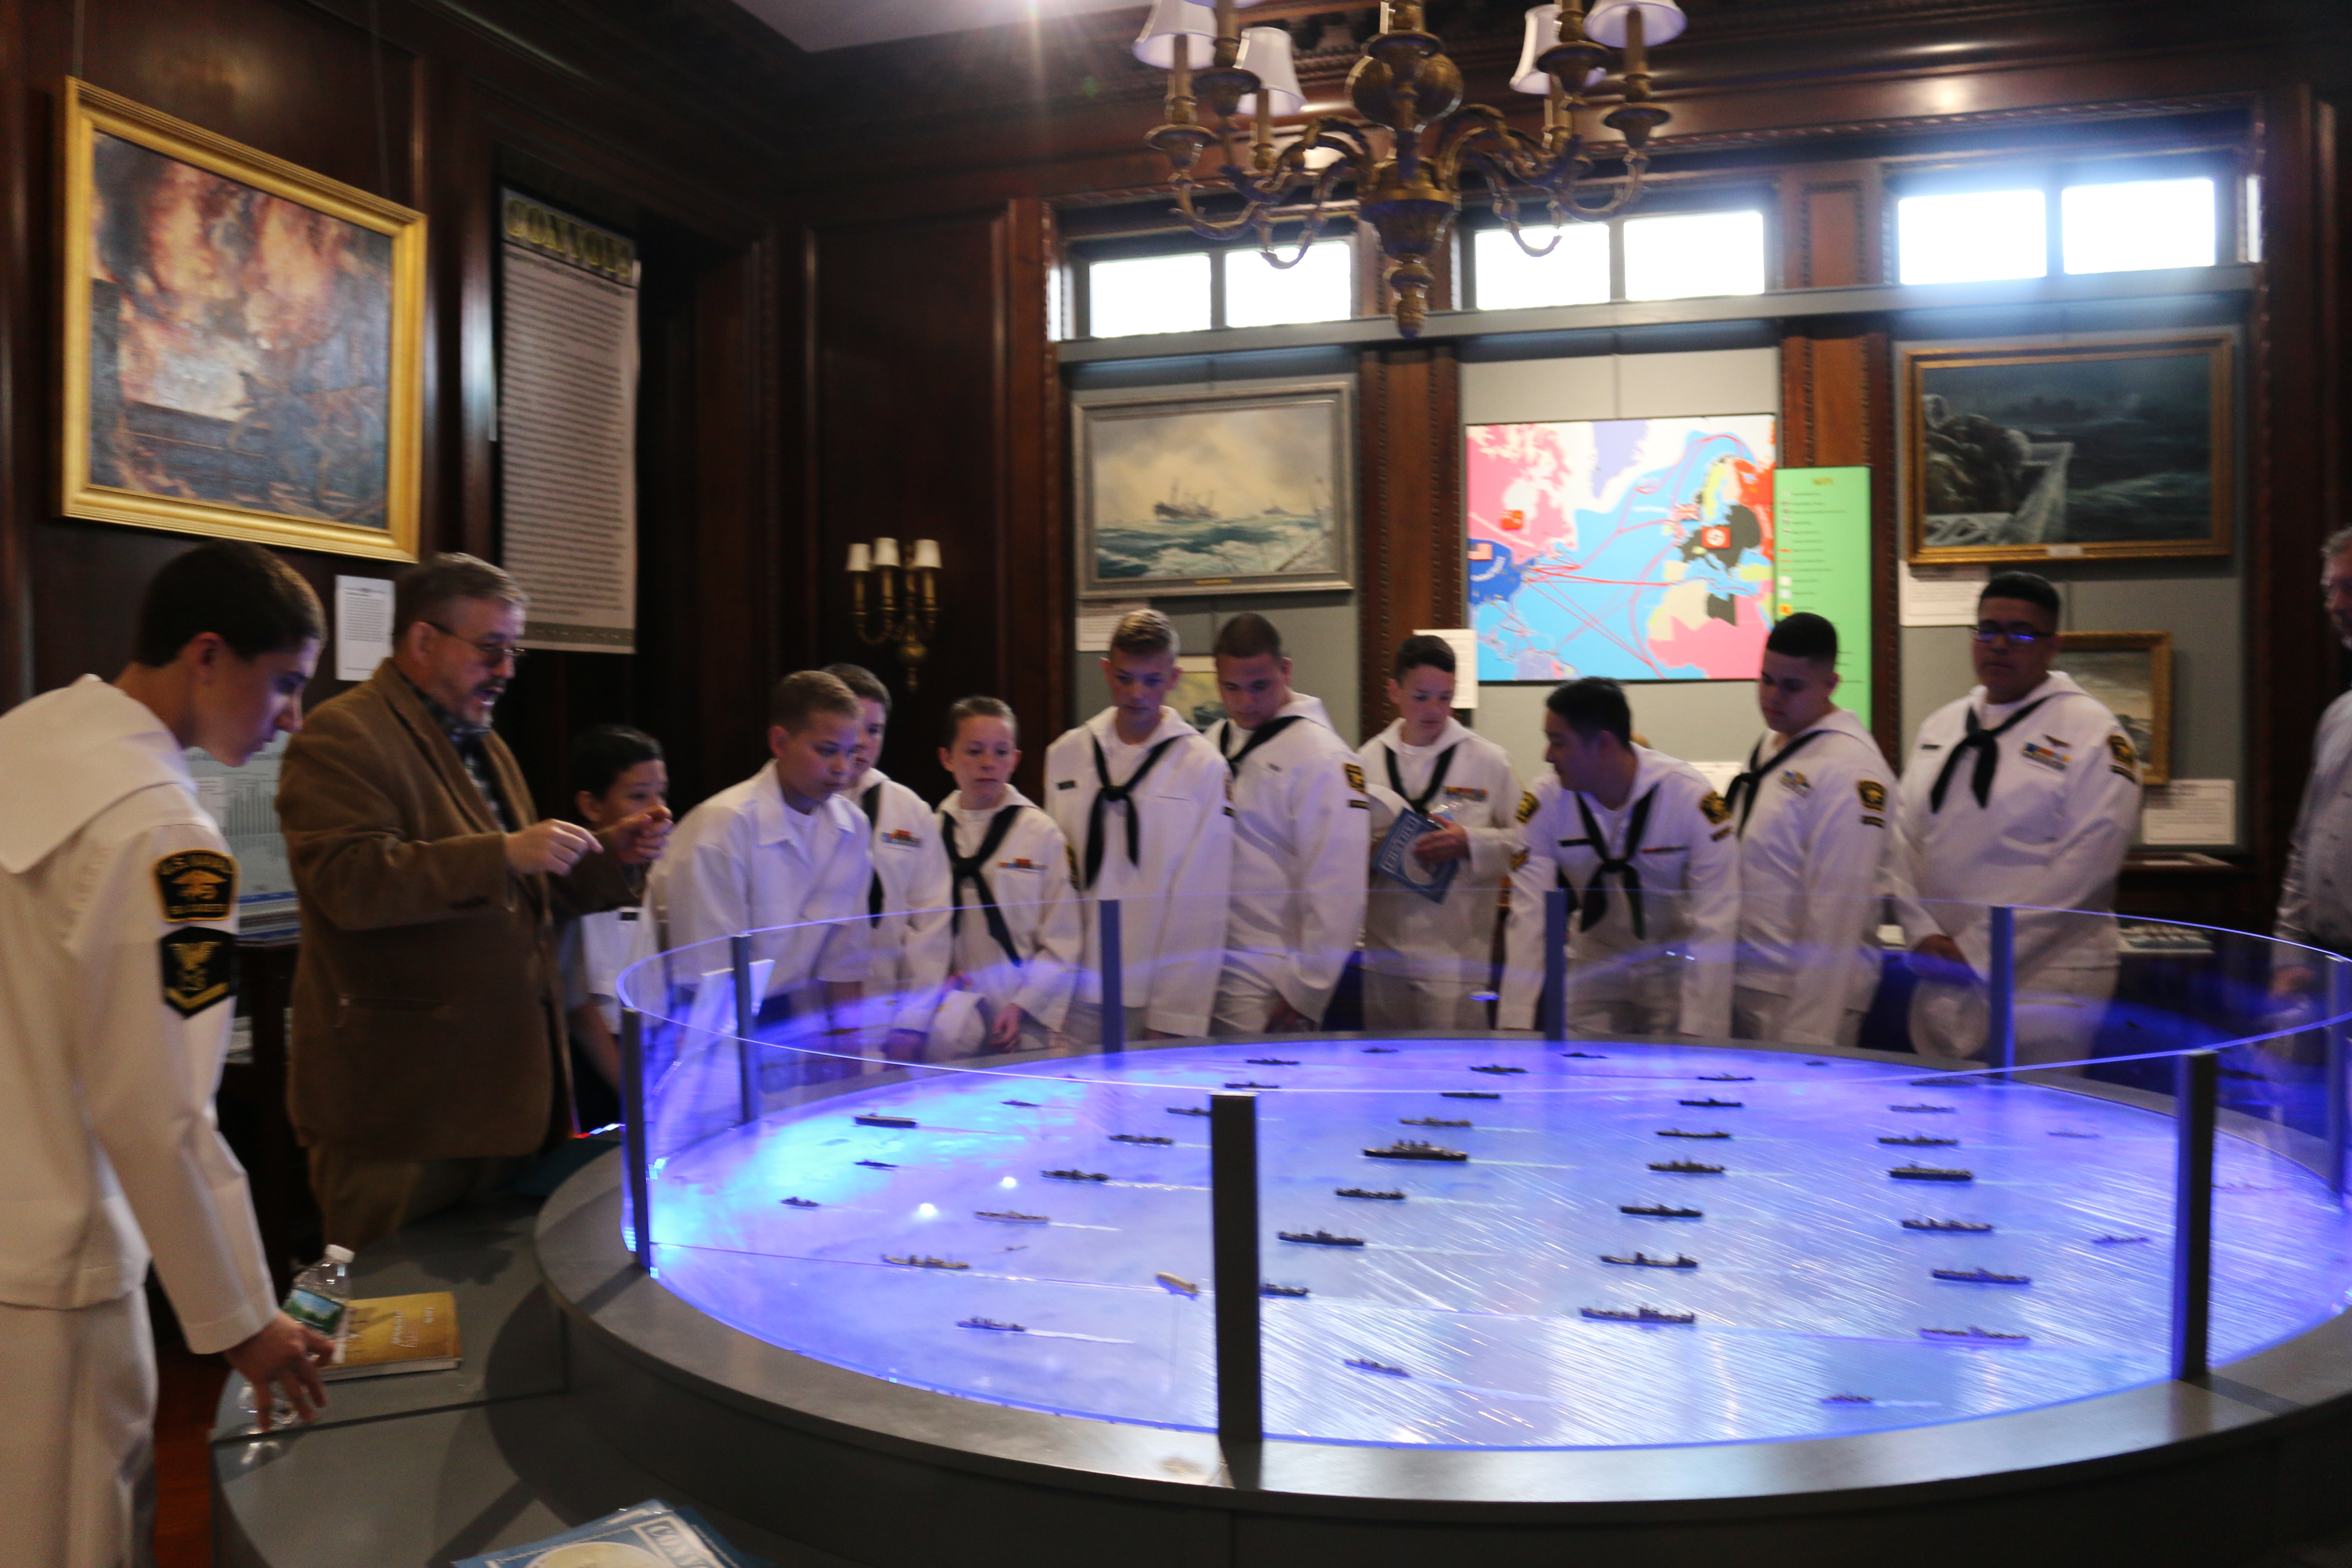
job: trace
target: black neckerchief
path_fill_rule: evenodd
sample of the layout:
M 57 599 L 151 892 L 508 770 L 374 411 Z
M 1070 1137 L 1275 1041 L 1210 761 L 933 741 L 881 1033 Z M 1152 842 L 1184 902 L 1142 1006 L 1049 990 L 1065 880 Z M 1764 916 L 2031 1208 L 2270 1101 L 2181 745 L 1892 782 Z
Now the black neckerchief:
M 869 926 L 877 926 L 883 911 L 884 891 L 878 870 L 877 856 L 871 870 L 868 897 Z M 858 796 L 859 806 L 872 826 L 878 826 L 878 809 L 882 785 L 876 783 Z
M 1978 752 L 1970 782 L 1971 790 L 1980 808 L 1987 806 L 1999 760 L 1999 740 L 2058 693 L 2051 693 L 2021 708 L 1996 728 L 1987 729 L 1978 721 L 1972 700 L 1964 709 L 1966 737 L 1950 751 L 1930 791 L 1931 813 L 1940 812 L 1950 782 L 1963 755 L 1973 749 Z
M 991 936 L 1017 968 L 1025 963 L 1015 947 L 983 869 L 1002 847 L 1023 809 L 1017 801 L 998 810 L 992 816 L 978 847 L 969 858 L 959 854 L 955 818 L 948 809 L 938 814 L 950 872 L 951 935 L 960 934 L 962 908 L 961 888 L 968 879 L 973 886 Z
M 1578 792 L 1576 799 L 1588 841 L 1599 863 L 1591 879 L 1580 895 L 1580 930 L 1590 930 L 1606 916 L 1608 899 L 1605 879 L 1613 875 L 1619 879 L 1629 910 L 1633 934 L 1637 940 L 1646 940 L 1644 902 L 1642 880 L 1634 859 L 1641 848 L 1655 792 L 1655 785 L 1634 805 L 1628 824 L 1622 853 L 1612 858 L 1585 796 Z M 1558 874 L 1562 886 L 1571 888 L 1563 870 Z
M 1306 715 L 1293 714 L 1271 719 L 1250 733 L 1250 738 L 1236 753 L 1227 754 L 1224 751 L 1224 742 L 1237 728 L 1229 721 L 1224 721 L 1223 734 L 1218 743 L 1218 751 L 1227 763 L 1231 773 L 1237 776 L 1243 763 L 1257 748 L 1303 719 Z
M 1726 805 L 1738 815 L 1738 835 L 1743 837 L 1759 795 L 1759 789 L 1764 773 L 1780 766 L 1814 739 L 1832 731 L 1826 729 L 1816 729 L 1802 732 L 1784 745 L 1769 763 L 1759 766 L 1760 739 L 1751 750 L 1746 770 L 1734 779 L 1726 793 Z
M 1160 758 L 1182 738 L 1181 734 L 1167 737 L 1150 748 L 1126 783 L 1116 786 L 1110 783 L 1106 757 L 1097 737 L 1089 735 L 1098 789 L 1089 809 L 1085 861 L 1085 889 L 1094 888 L 1101 866 L 1103 816 L 1108 805 L 1125 804 L 1127 852 L 1131 867 L 1139 863 L 1139 810 L 1130 797 Z
M 1434 764 L 1426 788 L 1418 798 L 1410 795 L 1402 784 L 1395 749 L 1383 745 L 1387 773 L 1392 790 L 1405 799 L 1413 811 L 1423 816 L 1428 815 L 1428 805 L 1439 794 L 1448 774 L 1451 763 L 1462 742 L 1458 741 L 1439 755 Z

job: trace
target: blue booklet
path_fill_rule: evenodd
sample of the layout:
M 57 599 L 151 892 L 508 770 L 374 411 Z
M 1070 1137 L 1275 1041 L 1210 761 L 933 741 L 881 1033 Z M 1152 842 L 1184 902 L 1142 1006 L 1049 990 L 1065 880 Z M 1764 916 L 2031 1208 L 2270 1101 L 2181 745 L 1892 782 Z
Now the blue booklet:
M 524 1545 L 505 1548 L 457 1561 L 452 1568 L 764 1568 L 764 1564 L 739 1553 L 690 1509 L 679 1509 L 656 1499 L 634 1505 L 572 1530 Z
M 1374 852 L 1372 868 L 1433 902 L 1443 901 L 1462 861 L 1449 860 L 1432 866 L 1418 860 L 1412 852 L 1419 837 L 1444 825 L 1427 815 L 1409 809 L 1403 810 Z

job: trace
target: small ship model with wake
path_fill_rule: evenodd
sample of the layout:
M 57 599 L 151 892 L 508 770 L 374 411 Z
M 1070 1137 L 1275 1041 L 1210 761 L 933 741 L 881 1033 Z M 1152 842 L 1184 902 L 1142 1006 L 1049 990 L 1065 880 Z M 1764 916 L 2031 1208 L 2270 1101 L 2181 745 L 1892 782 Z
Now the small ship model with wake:
M 799 1208 L 814 1208 L 821 1206 L 817 1202 L 796 1196 L 787 1196 L 782 1200 L 782 1205 Z
M 2093 1245 L 2110 1246 L 2148 1243 L 2152 1238 L 2145 1235 L 2125 1236 L 2104 1235 L 2092 1238 Z
M 1248 1065 L 1293 1066 L 1301 1064 L 1296 1059 L 1270 1058 L 1246 1058 Z
M 1620 1205 L 1620 1212 L 1630 1215 L 1655 1217 L 1691 1218 L 1703 1217 L 1703 1211 L 1696 1208 L 1685 1208 L 1659 1204 L 1655 1205 Z
M 2011 1285 L 2031 1285 L 2031 1276 L 1997 1273 L 1982 1268 L 1967 1270 L 1936 1268 L 1931 1270 L 1932 1278 L 1943 1281 Z
M 1469 1070 L 1488 1074 L 1500 1075 L 1524 1074 L 1528 1070 L 1522 1067 L 1499 1064 L 1487 1064 L 1470 1067 Z
M 2055 1138 L 2077 1140 L 2096 1140 L 2104 1136 L 2098 1132 L 2067 1129 L 2048 1130 L 2047 1135 Z
M 1501 1094 L 1496 1091 L 1453 1090 L 1454 1091 L 1441 1091 L 1441 1098 L 1486 1100 L 1499 1100 Z
M 1213 1114 L 1207 1107 L 1181 1106 L 1166 1108 L 1166 1113 L 1199 1117 L 1206 1117 Z
M 1407 1126 L 1455 1128 L 1471 1128 L 1474 1122 L 1466 1119 L 1449 1119 L 1431 1117 L 1400 1118 L 1400 1124 Z
M 1366 1245 L 1363 1238 L 1339 1236 L 1319 1228 L 1312 1233 L 1278 1231 L 1277 1236 L 1282 1241 L 1298 1244 L 1339 1247 L 1360 1247 Z
M 1696 1268 L 1699 1267 L 1698 1260 L 1678 1253 L 1674 1260 L 1652 1257 L 1638 1250 L 1630 1256 L 1601 1255 L 1601 1261 L 1606 1264 L 1644 1268 Z
M 1890 1169 L 1888 1174 L 1895 1179 L 1952 1182 L 1972 1182 L 1973 1173 L 1966 1169 L 1928 1167 L 1916 1164 Z
M 1684 1139 L 1703 1140 L 1728 1140 L 1733 1136 L 1727 1131 L 1718 1130 L 1703 1131 L 1696 1131 L 1676 1129 L 1657 1130 L 1655 1136 Z
M 1362 1152 L 1367 1157 L 1389 1159 L 1462 1163 L 1469 1160 L 1466 1152 L 1451 1150 L 1432 1142 L 1405 1140 L 1399 1140 L 1383 1148 L 1366 1148 Z
M 986 1221 L 1013 1224 L 1043 1225 L 1050 1223 L 1049 1216 L 1043 1215 L 1033 1215 L 1015 1211 L 975 1211 L 975 1217 Z
M 1020 1108 L 1040 1108 L 1036 1102 L 1032 1102 L 1022 1100 L 1007 1100 L 1001 1102 L 1007 1106 Z
M 1650 1163 L 1648 1168 L 1654 1171 L 1675 1173 L 1704 1173 L 1708 1174 L 1724 1173 L 1725 1166 L 1678 1159 L 1674 1161 Z
M 1109 1134 L 1109 1141 L 1133 1145 L 1172 1146 L 1175 1142 L 1171 1137 L 1128 1133 Z
M 1399 1047 L 1380 1047 L 1379 1046 L 1362 1047 L 1362 1054 L 1398 1054 Z
M 1587 1307 L 1580 1309 L 1580 1316 L 1590 1320 L 1663 1325 L 1688 1325 L 1696 1322 L 1696 1312 L 1673 1313 L 1644 1306 L 1631 1310 L 1604 1308 Z
M 1345 1198 L 1384 1201 L 1403 1201 L 1407 1194 L 1400 1190 L 1375 1190 L 1358 1187 L 1335 1189 L 1335 1194 Z
M 1605 1054 L 1579 1051 L 1561 1053 L 1567 1059 L 1609 1059 Z
M 1723 1100 L 1710 1096 L 1705 1099 L 1683 1099 L 1677 1102 L 1683 1107 L 1717 1109 L 1744 1108 L 1744 1102 Z
M 1906 1218 L 1900 1221 L 1901 1227 L 1910 1230 L 1943 1233 L 1990 1233 L 1995 1228 L 1991 1223 L 1972 1222 L 1941 1219 Z
M 1260 1293 L 1264 1297 L 1284 1298 L 1305 1298 L 1310 1295 L 1310 1289 L 1306 1286 L 1281 1285 L 1269 1281 L 1262 1282 Z
M 1884 1145 L 1913 1147 L 1957 1146 L 1959 1141 L 1956 1138 L 1929 1136 L 1922 1134 L 1899 1136 L 1892 1135 L 1881 1135 L 1876 1142 Z
M 885 1113 L 867 1112 L 856 1115 L 854 1119 L 856 1124 L 862 1126 L 911 1129 L 918 1127 L 919 1123 L 914 1118 Z
M 1825 1405 L 1841 1406 L 1863 1406 L 1874 1405 L 1874 1397 L 1848 1393 L 1841 1393 L 1822 1397 L 1820 1403 Z
M 861 1159 L 855 1163 L 861 1166 L 878 1169 L 888 1170 L 900 1168 L 894 1163 L 870 1159 Z
M 1392 1376 L 1403 1377 L 1411 1375 L 1402 1368 L 1385 1364 L 1368 1358 L 1348 1358 L 1342 1364 L 1356 1370 Z
M 1698 1081 L 1708 1082 L 1740 1082 L 1754 1081 L 1753 1075 L 1742 1075 L 1731 1073 L 1696 1075 Z
M 959 1321 L 957 1326 L 961 1328 L 1007 1332 L 1026 1332 L 1025 1327 L 1017 1323 L 1003 1322 L 983 1317 L 975 1317 Z
M 1923 1338 L 1937 1342 L 2011 1345 L 2030 1342 L 2031 1336 L 2024 1333 L 2006 1333 L 1971 1326 L 1965 1329 L 1923 1328 L 1918 1331 Z
M 1106 1183 L 1110 1179 L 1107 1173 L 1090 1173 L 1073 1168 L 1045 1170 L 1041 1173 L 1045 1178 L 1071 1181 Z
M 1199 1294 L 1199 1285 L 1180 1277 L 1165 1271 L 1154 1274 L 1156 1281 L 1172 1292 L 1190 1298 L 1197 1298 Z
M 1904 1113 L 1956 1113 L 1957 1107 L 1921 1102 L 1910 1104 L 1895 1104 L 1887 1107 L 1890 1111 Z
M 1277 1089 L 1280 1085 L 1250 1081 L 1226 1082 L 1223 1086 L 1228 1090 L 1241 1089 L 1255 1090 Z
M 906 1267 L 950 1270 L 965 1270 L 971 1267 L 967 1262 L 951 1260 L 923 1255 L 911 1255 L 905 1256 L 881 1255 L 886 1263 Z

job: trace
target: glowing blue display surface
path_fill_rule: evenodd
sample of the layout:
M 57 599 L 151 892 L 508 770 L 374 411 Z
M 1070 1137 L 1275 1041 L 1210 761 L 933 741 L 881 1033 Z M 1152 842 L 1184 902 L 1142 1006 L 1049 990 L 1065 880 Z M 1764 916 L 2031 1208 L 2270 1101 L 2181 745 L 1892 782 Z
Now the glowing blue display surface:
M 2175 1128 L 2168 1115 L 2046 1086 L 1919 1082 L 1893 1064 L 1689 1047 L 1349 1039 L 1186 1046 L 858 1089 L 709 1138 L 664 1160 L 652 1187 L 661 1283 L 706 1312 L 772 1343 L 858 1372 L 979 1400 L 1115 1420 L 1208 1429 L 1215 1424 L 1207 1119 L 1171 1113 L 1232 1082 L 1259 1083 L 1264 1281 L 1309 1291 L 1264 1301 L 1268 1433 L 1381 1445 L 1524 1447 L 1682 1444 L 1836 1435 L 1975 1417 L 2106 1393 L 2166 1376 Z M 2342 1308 L 2352 1279 L 2352 1228 L 2317 1177 L 2276 1152 L 2225 1133 L 2219 1147 L 2212 1352 L 2217 1364 L 2290 1336 Z M 1367 1158 L 1402 1137 L 1467 1152 L 1461 1163 Z M 1583 1316 L 1647 1307 L 1695 1321 L 1653 1326 Z M 1893 1178 L 1909 1164 L 1972 1173 L 1965 1183 Z M 1696 1219 L 1627 1215 L 1623 1205 L 1700 1209 Z M 1906 1218 L 1991 1226 L 1964 1233 L 1906 1229 Z M 1285 1242 L 1280 1232 L 1361 1239 L 1361 1247 Z M 1724 1167 L 1720 1174 L 1654 1170 L 1675 1160 Z M 1404 1193 L 1402 1200 L 1339 1197 L 1339 1188 Z M 2011 1282 L 1938 1279 L 1935 1271 L 2012 1276 Z M 912 1119 L 914 1128 L 858 1124 L 858 1115 Z M 1696 1268 L 1608 1263 L 1638 1254 Z M 1104 1181 L 1046 1178 L 1047 1169 L 1103 1174 Z M 2023 1340 L 1928 1336 L 1974 1329 Z

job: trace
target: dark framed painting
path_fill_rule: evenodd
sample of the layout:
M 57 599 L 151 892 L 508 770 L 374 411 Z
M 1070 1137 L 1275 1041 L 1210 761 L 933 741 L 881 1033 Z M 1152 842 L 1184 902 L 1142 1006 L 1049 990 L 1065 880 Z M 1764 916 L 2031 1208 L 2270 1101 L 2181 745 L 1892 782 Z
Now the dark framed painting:
M 1352 587 L 1355 522 L 1352 386 L 1344 381 L 1258 392 L 1190 395 L 1086 404 L 1074 407 L 1080 595 L 1123 597 L 1329 589 Z
M 1906 349 L 1902 354 L 1908 560 L 1916 563 L 2229 554 L 2233 508 L 2232 339 L 2209 334 L 2050 346 Z
M 419 505 L 425 220 L 422 215 L 70 79 L 59 89 L 61 225 L 61 511 L 68 516 L 363 556 L 415 560 Z
M 2170 783 L 2170 752 L 2172 649 L 2169 631 L 2116 631 L 2113 632 L 2061 632 L 2056 666 L 2116 714 L 2138 756 L 2142 784 L 2159 785 Z

